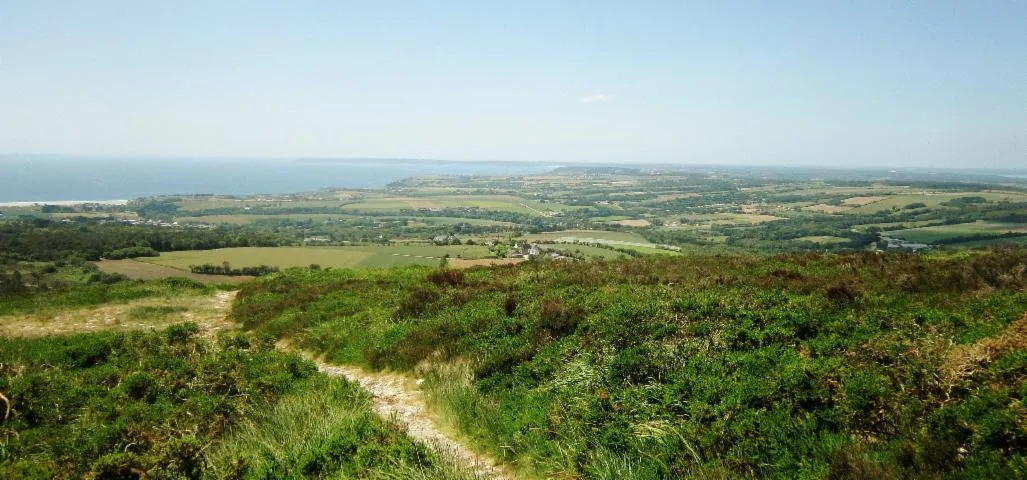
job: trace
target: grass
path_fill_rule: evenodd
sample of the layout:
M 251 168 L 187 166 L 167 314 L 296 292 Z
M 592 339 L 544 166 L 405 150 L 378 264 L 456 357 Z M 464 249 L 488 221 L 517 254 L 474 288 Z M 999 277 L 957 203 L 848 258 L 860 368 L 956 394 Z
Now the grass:
M 131 279 L 144 280 L 155 280 L 159 279 L 181 277 L 196 281 L 207 283 L 228 284 L 241 283 L 249 280 L 253 277 L 196 274 L 185 270 L 133 259 L 126 259 L 122 260 L 102 260 L 95 263 L 102 272 L 121 274 Z
M 93 283 L 5 298 L 0 303 L 0 316 L 13 314 L 28 315 L 46 315 L 58 310 L 86 307 L 112 303 L 123 303 L 146 298 L 173 298 L 212 294 L 217 287 L 182 278 L 171 278 L 162 280 L 107 283 Z
M 549 240 L 554 241 L 560 239 L 578 239 L 583 242 L 587 239 L 619 241 L 641 243 L 650 243 L 640 234 L 633 232 L 610 231 L 600 230 L 566 230 L 562 231 L 548 232 L 536 234 L 525 235 L 524 238 L 529 241 Z
M 209 454 L 209 476 L 213 478 L 303 478 L 308 477 L 377 478 L 470 479 L 474 475 L 467 474 L 447 465 L 438 454 L 410 440 L 400 427 L 383 421 L 372 413 L 370 397 L 357 386 L 341 379 L 317 376 L 304 385 L 299 393 L 287 395 L 271 409 L 254 413 L 246 424 L 231 434 Z
M 592 230 L 569 230 L 526 235 L 523 238 L 528 241 L 545 242 L 552 242 L 568 245 L 564 246 L 558 245 L 554 248 L 572 250 L 581 247 L 575 243 L 592 244 L 602 244 L 614 248 L 629 250 L 642 254 L 654 254 L 677 255 L 677 251 L 661 248 L 650 242 L 638 233 L 632 232 Z M 598 252 L 598 247 L 592 247 L 587 250 L 595 255 L 588 256 L 597 256 L 608 259 L 614 255 Z
M 929 208 L 938 208 L 943 203 L 958 198 L 980 196 L 991 202 L 1007 200 L 1012 201 L 1023 201 L 1027 199 L 1027 195 L 1021 193 L 983 192 L 966 192 L 962 193 L 923 193 L 890 195 L 883 200 L 846 210 L 845 213 L 852 214 L 870 214 L 895 207 L 900 209 L 907 205 L 915 203 L 923 203 Z
M 0 427 L 0 478 L 135 478 L 141 475 L 154 478 L 199 478 L 204 466 L 203 445 L 215 440 L 252 410 L 260 410 L 281 395 L 294 389 L 297 381 L 315 374 L 314 367 L 295 356 L 259 348 L 240 338 L 214 348 L 195 337 L 196 325 L 177 325 L 160 332 L 100 333 L 22 340 L 0 338 L 0 388 L 9 398 L 12 410 L 9 418 Z
M 1010 232 L 1027 232 L 1027 225 L 1019 224 L 978 221 L 970 223 L 930 226 L 888 232 L 888 235 L 914 242 L 930 243 L 951 238 L 960 237 L 992 235 Z
M 0 425 L 0 478 L 22 479 L 65 478 L 169 478 L 214 479 L 309 478 L 405 478 L 460 479 L 472 477 L 446 464 L 437 454 L 406 436 L 403 429 L 374 415 L 367 395 L 357 385 L 319 374 L 313 364 L 251 336 L 232 334 L 223 336 L 215 343 L 196 336 L 196 324 L 179 324 L 157 332 L 97 333 L 36 339 L 0 339 L 0 389 L 10 401 L 11 413 Z
M 844 243 L 850 240 L 845 238 L 840 237 L 828 236 L 807 236 L 805 237 L 801 237 L 794 239 L 794 241 L 815 243 L 822 244 L 827 244 Z
M 589 245 L 560 244 L 562 245 L 552 245 L 553 248 L 559 251 L 567 252 L 572 254 L 579 253 L 589 258 L 609 259 L 624 258 L 628 255 L 609 248 L 598 247 Z
M 767 257 L 645 257 L 628 261 L 584 262 L 531 262 L 491 269 L 470 269 L 458 276 L 440 275 L 424 267 L 359 272 L 297 270 L 244 285 L 231 315 L 247 328 L 292 340 L 335 361 L 362 364 L 371 368 L 419 372 L 434 407 L 467 437 L 501 459 L 538 476 L 596 478 L 738 478 L 1018 478 L 1026 472 L 1021 400 L 1027 393 L 1027 359 L 1020 343 L 1005 341 L 1023 329 L 1010 329 L 1027 311 L 1026 249 L 965 254 L 810 254 Z M 946 360 L 967 345 L 993 345 L 1000 340 L 1009 348 L 976 362 L 970 376 L 945 376 Z
M 315 263 L 323 267 L 374 268 L 408 265 L 436 265 L 444 255 L 469 259 L 482 258 L 490 255 L 487 247 L 475 245 L 449 246 L 404 246 L 307 247 L 250 247 L 192 251 L 167 252 L 158 257 L 146 258 L 146 262 L 178 269 L 188 269 L 191 265 L 218 264 L 227 261 L 234 267 L 266 265 L 283 268 L 294 267 L 305 267 Z
M 539 216 L 548 211 L 570 211 L 582 208 L 552 203 L 541 203 L 537 201 L 509 195 L 442 195 L 440 196 L 408 197 L 400 197 L 369 199 L 347 204 L 345 208 L 355 210 L 374 212 L 397 212 L 402 210 L 433 209 L 446 209 L 477 208 L 489 210 L 504 211 Z
M 287 214 L 277 215 L 255 214 L 251 215 L 241 214 L 235 215 L 224 215 L 190 216 L 176 217 L 175 221 L 185 224 L 198 223 L 218 224 L 223 223 L 239 225 L 257 222 L 263 220 L 311 220 L 317 222 L 321 222 L 345 218 L 350 216 L 339 214 Z
M 735 225 L 754 224 L 779 220 L 783 218 L 774 215 L 734 213 L 717 213 L 715 214 L 691 214 L 675 216 L 671 216 L 665 219 L 665 222 L 675 222 L 682 218 L 690 221 L 701 222 L 707 222 L 722 225 Z
M 446 225 L 467 224 L 477 226 L 494 226 L 513 227 L 518 224 L 509 222 L 481 219 L 477 219 L 453 217 L 409 217 L 410 222 L 419 222 L 429 226 L 440 225 Z
M 161 329 L 175 323 L 180 323 L 187 320 L 199 322 L 204 330 L 212 326 L 229 327 L 223 322 L 228 306 L 229 294 L 223 291 L 213 295 L 184 293 L 176 296 L 157 296 L 119 302 L 111 302 L 97 305 L 54 308 L 28 313 L 12 313 L 0 316 L 0 335 L 10 337 L 33 337 L 102 331 L 116 331 L 146 329 Z

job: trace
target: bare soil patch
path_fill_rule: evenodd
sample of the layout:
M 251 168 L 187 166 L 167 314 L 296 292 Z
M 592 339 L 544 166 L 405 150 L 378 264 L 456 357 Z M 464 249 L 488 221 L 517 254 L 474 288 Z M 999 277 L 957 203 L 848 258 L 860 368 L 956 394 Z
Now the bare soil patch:
M 417 209 L 441 209 L 442 205 L 436 201 L 426 200 L 416 200 L 412 199 L 406 201 L 410 208 Z
M 651 225 L 650 221 L 645 219 L 630 219 L 626 220 L 620 220 L 607 222 L 607 223 L 625 226 L 632 227 L 647 227 Z
M 745 204 L 741 206 L 743 214 L 759 214 L 759 206 L 755 204 Z
M 781 220 L 784 218 L 776 216 L 764 214 L 750 213 L 745 214 L 742 214 L 732 217 L 741 220 L 745 220 L 751 223 L 760 223 Z
M 803 210 L 812 211 L 816 211 L 826 213 L 839 213 L 847 211 L 852 207 L 821 204 L 808 206 L 803 208 Z
M 701 195 L 697 193 L 681 193 L 677 194 L 670 194 L 660 195 L 654 198 L 654 202 L 660 203 L 674 200 L 678 199 L 695 198 L 701 197 Z
M 880 196 L 859 196 L 857 197 L 853 197 L 843 200 L 843 204 L 850 206 L 856 207 L 866 205 L 880 201 L 885 199 L 888 197 Z
M 495 258 L 475 259 L 458 259 L 450 258 L 448 263 L 450 267 L 457 268 L 468 268 L 476 266 L 489 266 L 515 264 L 525 260 L 522 258 L 507 258 L 499 259 Z

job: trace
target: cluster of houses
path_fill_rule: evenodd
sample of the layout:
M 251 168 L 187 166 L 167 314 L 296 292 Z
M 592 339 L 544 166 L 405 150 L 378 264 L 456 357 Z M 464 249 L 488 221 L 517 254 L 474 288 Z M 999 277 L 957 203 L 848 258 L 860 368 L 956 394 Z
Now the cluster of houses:
M 556 259 L 567 258 L 559 253 L 530 243 L 525 243 L 521 244 L 515 243 L 511 248 L 507 255 L 507 258 L 522 258 L 526 259 L 537 258 L 545 258 Z
M 489 240 L 481 244 L 490 248 L 495 253 L 506 258 L 519 258 L 524 259 L 539 258 L 560 259 L 571 258 L 564 255 L 553 249 L 544 247 L 538 244 L 534 244 L 527 242 L 516 242 L 509 244 L 495 240 Z M 456 236 L 451 234 L 446 235 L 438 235 L 432 238 L 432 242 L 437 245 L 450 245 L 473 244 L 473 241 L 469 240 L 465 242 Z
M 169 228 L 186 228 L 209 229 L 215 229 L 217 225 L 197 223 L 181 224 L 175 220 L 170 222 L 153 219 L 126 219 L 106 220 L 107 219 L 98 221 L 102 224 L 110 222 L 122 223 L 137 226 L 151 226 Z M 65 219 L 61 222 L 72 222 L 73 220 L 69 219 Z

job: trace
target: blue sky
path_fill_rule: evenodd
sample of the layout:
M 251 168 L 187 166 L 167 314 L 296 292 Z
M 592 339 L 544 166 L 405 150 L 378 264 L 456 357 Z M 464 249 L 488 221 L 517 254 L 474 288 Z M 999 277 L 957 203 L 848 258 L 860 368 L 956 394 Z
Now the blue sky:
M 752 2 L 450 1 L 427 2 L 95 1 L 0 0 L 0 153 L 44 153 L 290 157 L 311 156 L 572 161 L 767 164 L 839 166 L 868 165 L 969 167 L 1027 167 L 1027 1 L 855 1 Z

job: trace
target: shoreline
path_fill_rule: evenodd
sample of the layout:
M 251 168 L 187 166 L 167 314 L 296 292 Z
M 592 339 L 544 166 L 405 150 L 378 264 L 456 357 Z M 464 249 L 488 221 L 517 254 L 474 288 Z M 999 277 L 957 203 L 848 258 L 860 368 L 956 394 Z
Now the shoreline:
M 70 200 L 48 201 L 18 201 L 0 202 L 0 207 L 28 207 L 48 205 L 71 206 L 88 204 L 111 205 L 119 206 L 125 205 L 131 200 L 119 199 L 117 200 Z

